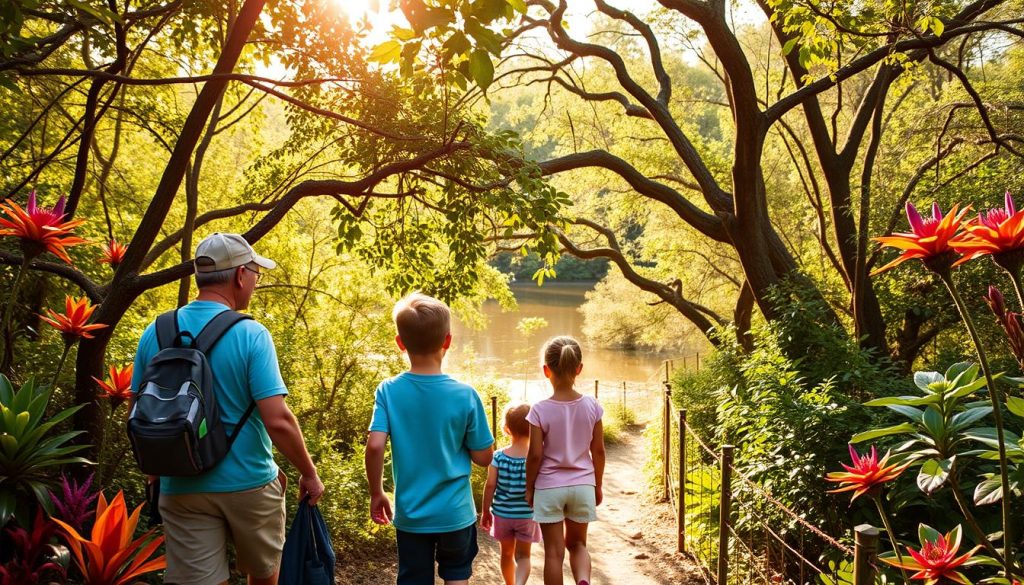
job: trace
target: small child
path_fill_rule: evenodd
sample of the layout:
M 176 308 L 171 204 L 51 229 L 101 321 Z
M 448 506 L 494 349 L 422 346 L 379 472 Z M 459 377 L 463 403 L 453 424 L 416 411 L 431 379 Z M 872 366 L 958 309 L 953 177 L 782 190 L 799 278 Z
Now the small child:
M 494 442 L 480 397 L 474 389 L 441 372 L 442 360 L 451 343 L 449 308 L 439 300 L 415 292 L 396 303 L 393 315 L 398 334 L 395 340 L 400 350 L 408 352 L 410 370 L 381 383 L 376 390 L 374 409 L 367 442 L 365 460 L 371 498 L 370 511 L 372 520 L 380 525 L 392 522 L 391 504 L 383 489 L 382 480 L 386 443 L 391 440 L 395 503 L 393 520 L 396 530 L 399 569 L 397 585 L 434 585 L 435 560 L 438 574 L 448 585 L 465 585 L 472 574 L 472 563 L 478 551 L 476 528 L 476 510 L 470 482 L 471 462 L 484 468 L 491 464 Z
M 571 569 L 576 585 L 589 585 L 591 574 L 591 559 L 586 546 L 588 523 L 597 520 L 596 507 L 603 501 L 602 486 L 605 458 L 602 421 L 603 409 L 593 397 L 582 395 L 574 389 L 575 380 L 582 370 L 582 353 L 579 344 L 571 337 L 561 336 L 549 340 L 542 351 L 543 371 L 553 388 L 552 396 L 533 405 L 527 417 L 532 429 L 527 460 L 527 500 L 534 510 L 534 518 L 541 526 L 545 550 L 544 585 L 561 585 L 565 550 L 569 551 Z
M 531 572 L 530 557 L 532 543 L 541 542 L 540 526 L 533 520 L 533 511 L 526 500 L 526 461 L 530 438 L 530 423 L 526 420 L 531 407 L 526 403 L 509 404 L 504 413 L 504 433 L 511 438 L 511 445 L 496 453 L 490 466 L 482 503 L 481 527 L 499 541 L 501 554 L 501 569 L 505 585 L 523 585 L 527 583 Z

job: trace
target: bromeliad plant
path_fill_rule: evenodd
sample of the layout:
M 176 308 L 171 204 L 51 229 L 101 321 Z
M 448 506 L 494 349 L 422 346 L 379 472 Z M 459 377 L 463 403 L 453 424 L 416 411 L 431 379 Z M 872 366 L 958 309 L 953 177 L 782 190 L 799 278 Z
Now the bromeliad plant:
M 118 493 L 109 504 L 101 492 L 96 508 L 95 521 L 87 539 L 73 527 L 58 519 L 53 519 L 63 530 L 63 535 L 70 545 L 75 563 L 82 574 L 84 585 L 126 585 L 135 582 L 139 576 L 166 568 L 166 558 L 162 555 L 154 556 L 164 540 L 163 536 L 155 536 L 155 529 L 151 529 L 138 538 L 134 538 L 142 506 L 138 507 L 129 515 L 122 491 Z
M 945 581 L 969 583 L 958 567 L 970 564 L 998 563 L 1002 574 L 988 582 L 1010 584 L 1024 576 L 1014 551 L 1013 498 L 1019 496 L 1024 480 L 1024 447 L 1018 433 L 1007 430 L 1003 410 L 1024 418 L 1024 399 L 1005 395 L 995 382 L 1003 376 L 992 371 L 972 317 L 952 277 L 956 266 L 986 255 L 1007 272 L 1024 307 L 1020 276 L 1024 260 L 1024 211 L 1017 211 L 1008 192 L 1003 207 L 980 213 L 975 219 L 964 221 L 970 209 L 955 207 L 945 216 L 937 204 L 933 206 L 931 218 L 922 217 L 911 203 L 907 203 L 907 216 L 911 231 L 875 239 L 885 246 L 903 250 L 900 256 L 872 274 L 878 274 L 911 259 L 919 259 L 945 285 L 959 312 L 976 351 L 979 364 L 956 364 L 944 372 L 917 372 L 913 378 L 918 394 L 869 400 L 868 406 L 886 407 L 907 418 L 908 422 L 860 433 L 851 439 L 855 443 L 890 437 L 904 436 L 904 442 L 896 448 L 898 462 L 917 468 L 917 487 L 928 496 L 944 488 L 951 491 L 972 537 L 991 557 L 978 557 L 975 550 L 959 557 L 955 554 L 960 542 L 960 526 L 944 536 L 923 524 L 919 534 L 921 550 L 908 549 L 912 560 L 901 559 L 895 534 L 888 530 L 895 552 L 889 564 L 916 572 L 910 577 L 930 584 Z M 1021 332 L 1020 314 L 1007 310 L 1005 300 L 994 288 L 987 299 L 1019 360 L 1024 353 L 1024 336 Z M 987 534 L 975 519 L 974 507 L 1000 503 L 1002 532 Z M 976 485 L 972 500 L 964 493 L 964 485 Z M 883 508 L 878 506 L 887 528 L 891 528 Z M 1011 419 L 1012 425 L 1019 426 L 1020 420 Z
M 44 415 L 52 393 L 52 388 L 40 388 L 31 379 L 16 392 L 7 378 L 0 374 L 0 527 L 15 515 L 22 526 L 28 526 L 31 515 L 28 504 L 33 502 L 47 510 L 52 510 L 49 489 L 55 471 L 65 465 L 90 462 L 75 454 L 88 445 L 68 445 L 69 441 L 82 433 L 77 431 L 55 434 L 56 427 L 75 413 L 82 405 L 66 409 L 49 418 Z

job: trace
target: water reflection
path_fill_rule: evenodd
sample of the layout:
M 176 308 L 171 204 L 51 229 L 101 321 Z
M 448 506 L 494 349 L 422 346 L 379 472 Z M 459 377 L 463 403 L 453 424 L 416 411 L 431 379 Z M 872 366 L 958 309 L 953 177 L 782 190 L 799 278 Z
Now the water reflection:
M 579 309 L 593 283 L 547 283 L 541 288 L 532 283 L 514 283 L 512 289 L 518 303 L 518 311 L 504 313 L 496 302 L 488 302 L 482 309 L 489 322 L 484 330 L 474 330 L 457 321 L 453 325 L 453 348 L 449 354 L 448 369 L 454 374 L 473 379 L 485 377 L 501 380 L 514 398 L 532 401 L 542 398 L 550 392 L 541 372 L 539 352 L 544 341 L 556 335 L 571 335 L 580 341 L 584 354 L 584 369 L 577 384 L 579 391 L 593 392 L 594 380 L 601 380 L 601 391 L 615 392 L 626 381 L 632 387 L 658 378 L 662 360 L 669 356 L 651 352 L 595 347 L 583 337 L 583 317 Z M 548 324 L 528 337 L 516 329 L 521 320 L 530 317 L 544 318 Z

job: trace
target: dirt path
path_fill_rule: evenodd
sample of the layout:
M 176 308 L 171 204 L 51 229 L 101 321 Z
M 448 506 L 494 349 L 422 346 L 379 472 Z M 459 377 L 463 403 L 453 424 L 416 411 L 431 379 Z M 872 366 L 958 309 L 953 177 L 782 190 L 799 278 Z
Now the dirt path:
M 645 495 L 643 469 L 646 454 L 640 432 L 625 435 L 622 443 L 609 446 L 605 477 L 605 501 L 598 510 L 599 521 L 590 525 L 588 545 L 593 561 L 592 585 L 686 585 L 702 583 L 696 569 L 689 560 L 675 552 L 674 518 L 670 507 Z M 499 546 L 489 535 L 480 534 L 480 552 L 474 564 L 474 575 L 470 582 L 476 585 L 503 585 L 499 569 Z M 373 577 L 338 576 L 338 585 L 390 585 L 394 583 L 395 568 L 393 563 L 386 567 L 377 567 Z M 531 583 L 540 585 L 543 581 L 543 544 L 533 548 Z M 573 583 L 566 558 L 563 575 L 566 584 Z

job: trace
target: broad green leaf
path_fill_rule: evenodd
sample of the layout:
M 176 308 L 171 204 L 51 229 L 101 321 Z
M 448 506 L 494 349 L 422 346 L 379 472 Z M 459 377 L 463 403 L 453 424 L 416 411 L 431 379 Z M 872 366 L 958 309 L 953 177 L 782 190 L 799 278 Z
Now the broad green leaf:
M 526 13 L 528 8 L 526 2 L 523 0 L 506 0 L 508 4 L 516 11 L 522 14 Z
M 957 432 L 971 426 L 971 425 L 987 416 L 992 412 L 992 406 L 986 406 L 971 409 L 961 412 L 952 417 L 950 427 L 951 432 Z
M 1002 499 L 1002 489 L 1000 477 L 996 476 L 985 480 L 977 485 L 974 494 L 974 501 L 975 505 L 986 505 L 996 503 Z
M 917 486 L 926 494 L 931 495 L 944 484 L 948 477 L 949 472 L 955 457 L 943 460 L 931 459 L 925 461 L 920 470 L 917 479 Z
M 913 432 L 918 429 L 914 424 L 908 423 L 903 423 L 898 425 L 866 431 L 858 434 L 851 438 L 851 443 L 858 443 L 885 436 L 903 433 Z
M 924 396 L 909 396 L 887 397 L 875 399 L 864 403 L 865 406 L 889 406 L 893 405 L 914 406 L 923 406 L 940 402 L 941 398 L 939 395 L 931 394 Z
M 787 55 L 792 52 L 799 40 L 799 37 L 793 37 L 787 41 L 784 45 L 782 49 L 782 54 Z
M 474 80 L 481 88 L 485 90 L 490 86 L 493 81 L 494 75 L 494 68 L 489 55 L 486 51 L 478 49 L 473 51 L 470 55 L 469 63 L 470 71 Z
M 377 45 L 372 51 L 368 58 L 371 61 L 383 63 L 397 62 L 401 55 L 401 43 L 394 40 L 389 40 Z
M 914 377 L 914 382 L 917 387 L 923 391 L 931 393 L 933 391 L 930 387 L 930 383 L 940 382 L 944 380 L 943 375 L 937 372 L 922 372 L 915 372 Z
M 1020 417 L 1024 417 L 1024 399 L 1017 397 L 1012 396 L 1007 398 L 1007 407 L 1010 412 Z
M 931 436 L 938 440 L 940 440 L 945 437 L 947 433 L 944 422 L 944 418 L 936 406 L 932 405 L 925 409 L 921 421 Z
M 923 413 L 921 409 L 899 404 L 893 404 L 886 407 L 905 416 L 916 422 L 921 420 Z

